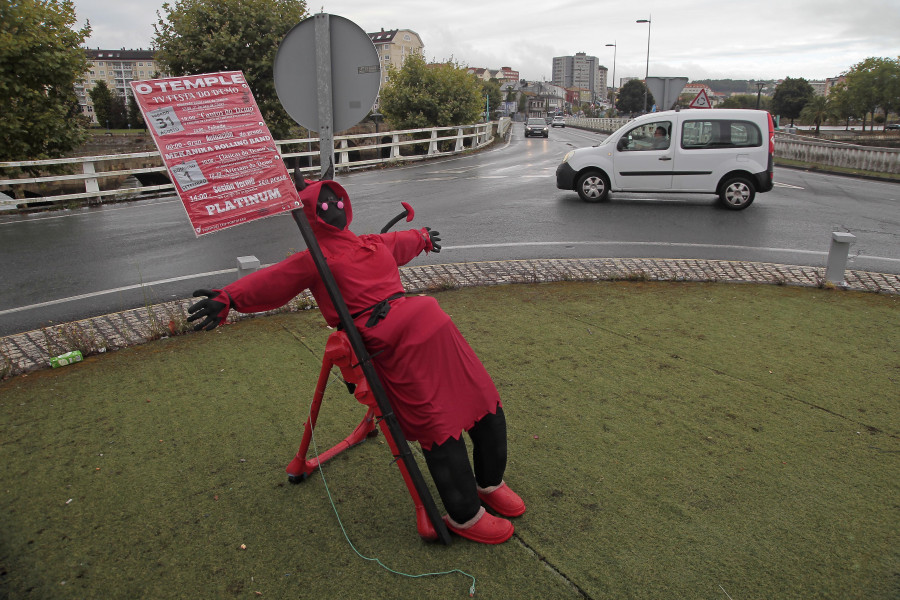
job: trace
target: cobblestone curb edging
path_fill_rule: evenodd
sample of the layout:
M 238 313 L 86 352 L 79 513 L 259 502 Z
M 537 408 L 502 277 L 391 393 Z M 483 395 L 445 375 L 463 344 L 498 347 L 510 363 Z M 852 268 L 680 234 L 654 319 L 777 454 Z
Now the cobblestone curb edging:
M 643 259 L 600 258 L 596 259 L 550 259 L 457 263 L 400 268 L 401 280 L 409 293 L 444 290 L 470 286 L 563 281 L 596 281 L 613 280 L 748 283 L 825 287 L 825 268 L 752 262 L 687 259 Z M 188 298 L 0 338 L 0 377 L 9 377 L 48 367 L 50 358 L 77 348 L 87 355 L 119 349 L 187 331 L 187 307 L 195 301 Z M 843 289 L 900 295 L 900 275 L 847 270 Z M 283 309 L 249 316 L 231 311 L 229 322 L 262 315 L 315 307 L 306 291 Z

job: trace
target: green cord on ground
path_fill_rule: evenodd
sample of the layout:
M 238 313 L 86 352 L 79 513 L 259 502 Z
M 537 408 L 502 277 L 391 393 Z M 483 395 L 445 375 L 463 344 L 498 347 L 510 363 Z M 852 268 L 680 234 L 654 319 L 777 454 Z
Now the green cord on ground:
M 317 466 L 323 481 L 327 495 L 343 535 L 353 551 L 361 558 L 368 561 L 374 562 L 384 569 L 394 574 L 414 579 L 431 576 L 447 575 L 455 573 L 458 573 L 470 578 L 472 583 L 469 589 L 470 598 L 475 595 L 476 578 L 470 574 L 459 569 L 455 569 L 439 572 L 416 574 L 409 574 L 395 570 L 382 563 L 378 558 L 365 556 L 358 550 L 350 539 L 345 529 L 331 494 L 323 471 L 321 462 L 317 462 Z M 311 440 L 314 453 L 317 459 L 319 455 L 315 438 L 315 427 L 311 428 Z M 330 381 L 326 386 L 326 391 Z

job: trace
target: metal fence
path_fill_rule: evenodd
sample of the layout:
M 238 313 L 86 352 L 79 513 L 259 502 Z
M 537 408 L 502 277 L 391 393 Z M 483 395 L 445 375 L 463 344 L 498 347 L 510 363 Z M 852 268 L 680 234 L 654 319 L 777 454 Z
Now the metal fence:
M 87 204 L 175 193 L 175 188 L 166 175 L 166 169 L 158 152 L 146 152 L 32 161 L 0 162 L 0 185 L 0 210 L 69 204 Z M 510 128 L 510 119 L 504 118 L 496 122 L 448 127 L 442 127 L 334 136 L 336 172 L 459 154 L 466 151 L 485 147 L 493 141 L 495 133 L 504 137 Z M 281 140 L 275 142 L 285 162 L 303 173 L 319 173 L 318 137 Z M 76 171 L 68 174 L 50 174 L 61 169 Z

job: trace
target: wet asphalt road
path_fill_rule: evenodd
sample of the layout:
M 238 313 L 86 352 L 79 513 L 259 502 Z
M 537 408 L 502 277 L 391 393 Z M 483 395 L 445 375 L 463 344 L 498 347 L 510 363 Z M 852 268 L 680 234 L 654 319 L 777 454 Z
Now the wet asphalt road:
M 523 125 L 515 123 L 511 141 L 487 152 L 395 168 L 339 175 L 337 179 L 349 191 L 354 211 L 353 232 L 374 233 L 402 209 L 400 200 L 410 203 L 417 213 L 411 226 L 429 226 L 440 231 L 445 250 L 416 260 L 416 264 L 535 258 L 598 257 L 675 257 L 757 261 L 824 266 L 832 231 L 848 231 L 857 236 L 848 268 L 900 274 L 900 184 L 864 180 L 777 168 L 774 191 L 760 195 L 746 211 L 733 212 L 718 208 L 713 195 L 682 195 L 614 194 L 606 204 L 583 204 L 575 193 L 555 189 L 555 169 L 568 149 L 594 144 L 604 136 L 570 128 L 551 130 L 550 138 L 523 138 Z M 268 265 L 305 246 L 294 221 L 285 214 L 196 239 L 177 197 L 65 211 L 0 217 L 0 336 L 190 295 L 198 287 L 220 287 L 235 278 L 235 257 L 253 255 Z

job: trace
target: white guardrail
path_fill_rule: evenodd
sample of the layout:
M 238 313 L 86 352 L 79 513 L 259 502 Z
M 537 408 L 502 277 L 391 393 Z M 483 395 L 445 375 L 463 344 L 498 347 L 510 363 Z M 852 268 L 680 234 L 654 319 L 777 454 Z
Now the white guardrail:
M 569 126 L 607 133 L 612 133 L 632 120 L 629 118 L 592 118 L 568 117 L 565 122 Z
M 823 141 L 811 140 L 807 137 L 788 134 L 777 134 L 776 139 L 776 157 L 817 164 L 868 171 L 878 173 L 900 174 L 900 148 L 864 146 L 836 141 Z
M 175 193 L 174 186 L 165 174 L 166 170 L 158 151 L 18 162 L 0 162 L 0 177 L 13 175 L 0 180 L 0 210 L 46 206 L 60 204 L 101 203 L 106 199 L 118 200 Z M 373 167 L 457 154 L 489 145 L 496 134 L 504 138 L 512 124 L 508 117 L 495 122 L 468 125 L 334 136 L 336 171 Z M 320 141 L 318 137 L 274 141 L 287 164 L 299 163 L 301 173 L 319 173 L 320 167 L 316 165 L 320 151 L 312 147 Z M 67 167 L 72 171 L 80 167 L 81 173 L 29 177 L 28 173 L 56 170 Z M 156 185 L 142 185 L 139 176 L 149 174 L 160 182 Z M 307 151 L 284 151 L 284 146 L 307 147 Z M 124 168 L 120 165 L 155 163 L 151 166 Z M 107 171 L 99 166 L 111 166 Z

